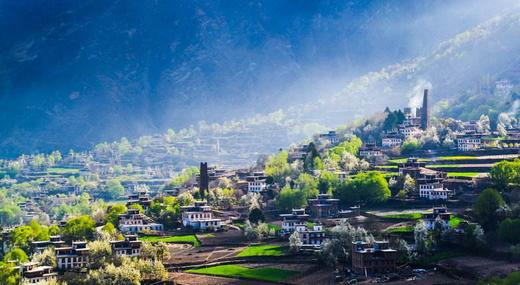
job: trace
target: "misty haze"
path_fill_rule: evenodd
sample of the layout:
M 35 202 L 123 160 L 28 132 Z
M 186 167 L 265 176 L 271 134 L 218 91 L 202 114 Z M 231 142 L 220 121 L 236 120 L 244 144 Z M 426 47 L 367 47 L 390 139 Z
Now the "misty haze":
M 520 2 L 512 0 L 292 1 L 186 1 L 182 0 L 126 1 L 5 1 L 0 1 L 0 201 L 0 284 L 101 284 L 372 284 L 520 284 Z

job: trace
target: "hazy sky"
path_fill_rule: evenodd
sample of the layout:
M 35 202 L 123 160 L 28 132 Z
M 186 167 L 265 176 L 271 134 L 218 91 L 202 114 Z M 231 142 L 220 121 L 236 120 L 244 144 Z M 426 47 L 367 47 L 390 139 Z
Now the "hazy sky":
M 3 126 L 0 130 L 0 144 L 4 153 L 88 146 L 101 141 L 152 133 L 170 128 L 181 128 L 202 120 L 217 122 L 285 109 L 295 104 L 313 102 L 344 91 L 351 82 L 372 71 L 377 71 L 387 66 L 433 53 L 440 43 L 512 7 L 516 1 L 418 1 L 412 0 L 394 1 L 85 1 L 0 1 L 0 104 L 0 117 Z

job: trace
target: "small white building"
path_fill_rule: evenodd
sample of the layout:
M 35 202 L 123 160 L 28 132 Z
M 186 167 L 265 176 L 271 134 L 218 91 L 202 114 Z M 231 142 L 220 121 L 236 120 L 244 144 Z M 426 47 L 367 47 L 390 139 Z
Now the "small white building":
M 126 213 L 119 216 L 119 228 L 121 232 L 126 234 L 129 233 L 138 233 L 144 231 L 162 231 L 164 227 L 162 224 L 156 223 L 150 218 L 145 215 L 140 213 L 138 209 L 128 209 Z
M 112 249 L 112 254 L 118 257 L 125 256 L 132 257 L 136 257 L 140 256 L 142 244 L 142 242 L 138 240 L 138 235 L 126 235 L 124 240 L 109 241 Z
M 37 285 L 40 284 L 44 284 L 57 276 L 57 272 L 54 272 L 54 268 L 50 266 L 41 266 L 37 263 L 33 262 L 29 262 L 19 266 L 20 273 L 23 284 L 33 284 Z
M 309 215 L 305 213 L 305 209 L 292 209 L 292 213 L 288 214 L 282 214 L 278 215 L 282 218 L 282 232 L 283 234 L 287 234 L 291 233 L 295 231 L 296 227 L 301 226 L 305 226 L 307 222 L 309 219 Z
M 325 231 L 323 229 L 322 225 L 314 225 L 310 227 L 306 225 L 299 225 L 294 229 L 299 235 L 301 243 L 301 247 L 304 249 L 320 249 L 326 237 Z
M 430 213 L 427 213 L 423 214 L 423 220 L 428 230 L 434 229 L 436 221 L 440 222 L 440 223 L 443 228 L 447 228 L 449 227 L 449 223 L 452 216 L 452 215 L 448 210 L 446 206 L 442 206 L 438 207 L 434 207 Z
M 389 136 L 387 137 L 383 137 L 382 140 L 382 147 L 385 148 L 391 148 L 398 147 L 402 145 L 403 140 L 401 137 L 395 136 Z
M 471 137 L 463 136 L 465 137 L 461 137 L 457 138 L 457 147 L 459 151 L 471 151 L 478 150 L 480 149 L 482 145 L 482 141 L 480 137 Z
M 419 194 L 420 198 L 425 198 L 431 200 L 447 200 L 451 191 L 447 189 L 445 189 L 442 183 L 426 183 L 428 184 L 423 184 L 419 185 Z
M 410 137 L 418 137 L 422 132 L 422 131 L 419 127 L 413 126 L 407 126 L 405 127 L 399 128 L 399 132 L 405 137 L 407 138 Z
M 337 136 L 337 135 L 336 131 L 329 131 L 328 133 L 322 134 L 319 135 L 319 138 L 323 140 L 328 141 L 326 142 L 332 145 L 336 145 L 335 144 L 339 143 L 339 139 Z
M 381 149 L 374 144 L 376 143 L 368 143 L 363 146 L 359 148 L 359 156 L 362 158 L 369 159 L 374 158 L 378 158 L 383 156 L 383 153 Z
M 89 268 L 89 262 L 90 250 L 88 247 L 86 242 L 82 241 L 77 242 L 73 242 L 71 247 L 61 247 L 55 249 L 57 261 L 57 268 L 61 270 L 77 269 L 82 268 Z
M 254 179 L 256 180 L 248 181 L 248 192 L 251 193 L 260 193 L 264 192 L 267 187 L 266 179 Z
M 213 212 L 211 206 L 206 205 L 206 201 L 196 201 L 194 205 L 190 206 L 186 206 L 181 208 L 182 216 L 182 222 L 184 227 L 189 227 L 203 231 L 208 230 L 217 230 L 222 228 L 223 224 L 222 219 L 216 218 L 213 217 Z

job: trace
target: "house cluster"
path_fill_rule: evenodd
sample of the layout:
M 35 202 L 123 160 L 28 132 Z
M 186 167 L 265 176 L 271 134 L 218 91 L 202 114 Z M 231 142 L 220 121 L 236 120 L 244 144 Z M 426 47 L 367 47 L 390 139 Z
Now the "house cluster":
M 301 243 L 300 248 L 306 250 L 313 250 L 320 249 L 323 243 L 326 238 L 326 234 L 321 223 L 329 219 L 341 217 L 354 217 L 359 215 L 359 206 L 352 207 L 347 210 L 339 211 L 339 200 L 334 198 L 329 194 L 319 194 L 317 198 L 308 200 L 309 215 L 305 209 L 292 209 L 291 213 L 278 215 L 282 221 L 282 229 L 280 233 L 283 236 L 288 236 L 295 232 L 298 233 Z
M 281 235 L 287 236 L 295 232 L 297 233 L 301 242 L 300 247 L 301 249 L 306 250 L 320 249 L 324 240 L 325 240 L 326 236 L 325 232 L 321 224 L 315 224 L 311 222 L 311 216 L 305 212 L 305 209 L 293 209 L 291 214 L 280 214 L 280 218 L 282 219 L 282 226 Z
M 396 129 L 387 131 L 386 133 L 382 134 L 381 142 L 382 148 L 392 148 L 400 146 L 407 138 L 416 137 L 420 136 L 424 130 L 425 130 L 429 127 L 429 123 L 428 94 L 428 90 L 426 89 L 424 90 L 422 106 L 421 108 L 412 108 L 410 107 L 404 108 L 404 119 L 402 123 L 398 125 Z
M 49 266 L 43 266 L 37 263 L 32 262 L 21 264 L 18 268 L 22 277 L 22 281 L 28 284 L 42 284 L 58 276 L 55 270 L 62 271 L 80 271 L 90 269 L 91 257 L 91 252 L 86 241 L 73 241 L 70 246 L 66 245 L 60 236 L 51 236 L 50 240 L 33 242 L 32 245 L 33 252 L 41 252 L 48 248 L 54 248 L 56 259 L 56 268 Z M 120 256 L 136 257 L 140 256 L 141 252 L 142 242 L 138 239 L 137 235 L 125 235 L 124 240 L 118 240 L 110 241 L 111 248 L 113 256 L 122 257 Z
M 445 188 L 444 182 L 447 178 L 447 174 L 444 172 L 434 170 L 426 168 L 426 164 L 415 158 L 409 158 L 406 162 L 402 163 L 398 166 L 399 171 L 399 175 L 404 176 L 408 175 L 415 180 L 415 188 L 413 193 L 408 193 L 412 196 L 430 200 L 447 200 L 453 192 Z

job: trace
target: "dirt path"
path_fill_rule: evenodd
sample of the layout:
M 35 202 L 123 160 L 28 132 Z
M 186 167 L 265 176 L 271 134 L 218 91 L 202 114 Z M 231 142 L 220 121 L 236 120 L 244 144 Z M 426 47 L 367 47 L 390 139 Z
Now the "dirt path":
M 266 282 L 260 281 L 238 279 L 222 277 L 210 276 L 194 274 L 182 272 L 171 273 L 172 280 L 176 282 L 176 284 L 183 285 L 272 285 L 277 283 Z

